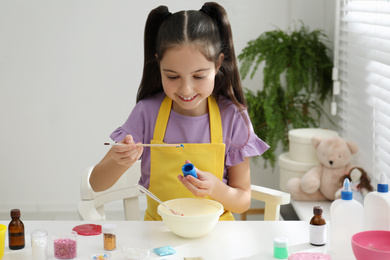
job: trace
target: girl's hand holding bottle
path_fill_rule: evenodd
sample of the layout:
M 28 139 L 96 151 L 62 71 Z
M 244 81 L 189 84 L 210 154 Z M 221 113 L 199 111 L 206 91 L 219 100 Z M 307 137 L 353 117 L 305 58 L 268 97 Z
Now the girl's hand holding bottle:
M 218 182 L 222 182 L 216 176 L 211 173 L 202 171 L 196 168 L 195 168 L 197 176 L 197 178 L 193 177 L 195 176 L 188 175 L 185 177 L 181 175 L 178 176 L 178 178 L 185 187 L 192 193 L 197 197 L 205 198 L 206 196 L 212 197 L 212 195 L 214 188 Z M 186 163 L 191 163 L 187 159 Z
M 133 165 L 141 156 L 143 151 L 143 147 L 137 146 L 136 145 L 131 135 L 127 135 L 120 143 L 124 145 L 113 145 L 111 149 L 111 157 L 114 161 L 120 165 L 126 166 L 129 167 Z

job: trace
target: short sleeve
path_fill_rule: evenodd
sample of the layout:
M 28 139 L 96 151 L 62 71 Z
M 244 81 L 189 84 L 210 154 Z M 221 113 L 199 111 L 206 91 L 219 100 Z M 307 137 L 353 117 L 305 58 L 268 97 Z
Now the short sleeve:
M 228 150 L 226 154 L 225 163 L 226 166 L 229 167 L 236 165 L 244 161 L 246 157 L 251 157 L 258 156 L 262 155 L 265 151 L 269 149 L 269 145 L 259 138 L 254 132 L 253 127 L 246 109 L 241 111 L 238 110 L 234 104 L 228 109 L 230 110 L 234 107 L 234 112 L 227 109 L 223 110 L 223 117 L 226 118 L 227 116 L 231 118 L 230 125 L 231 123 L 231 129 L 228 129 L 225 133 L 226 137 L 225 142 Z M 226 124 L 223 125 L 226 127 Z M 229 114 L 233 114 L 229 116 Z
M 146 99 L 140 100 L 135 106 L 127 119 L 124 124 L 113 131 L 110 136 L 113 141 L 119 142 L 123 140 L 126 135 L 132 135 L 134 142 L 149 143 L 153 135 L 154 127 L 155 123 L 161 103 L 165 96 L 164 92 L 162 92 L 157 94 Z
M 145 123 L 145 109 L 142 109 L 144 103 L 140 102 L 136 104 L 125 123 L 121 126 L 116 129 L 111 133 L 110 137 L 113 141 L 118 142 L 122 141 L 125 137 L 127 135 L 132 135 L 133 138 L 136 143 L 139 142 L 143 142 L 144 131 Z

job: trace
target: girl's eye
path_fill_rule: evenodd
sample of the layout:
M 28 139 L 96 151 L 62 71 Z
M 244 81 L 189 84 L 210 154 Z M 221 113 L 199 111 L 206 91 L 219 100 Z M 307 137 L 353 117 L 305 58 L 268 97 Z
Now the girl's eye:
M 205 78 L 205 76 L 194 76 L 195 79 L 201 79 Z
M 179 78 L 178 76 L 167 76 L 167 78 L 173 80 Z

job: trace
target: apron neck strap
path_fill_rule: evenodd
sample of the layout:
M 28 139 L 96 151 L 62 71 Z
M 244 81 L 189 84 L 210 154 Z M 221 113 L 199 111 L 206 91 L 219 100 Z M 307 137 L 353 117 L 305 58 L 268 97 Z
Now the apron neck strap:
M 210 135 L 211 143 L 223 143 L 223 138 L 222 125 L 220 113 L 218 105 L 214 97 L 209 95 L 208 100 L 209 115 L 210 125 Z M 169 118 L 172 105 L 172 100 L 166 95 L 160 107 L 158 115 L 155 126 L 153 140 L 158 140 L 162 142 L 164 138 L 167 125 Z

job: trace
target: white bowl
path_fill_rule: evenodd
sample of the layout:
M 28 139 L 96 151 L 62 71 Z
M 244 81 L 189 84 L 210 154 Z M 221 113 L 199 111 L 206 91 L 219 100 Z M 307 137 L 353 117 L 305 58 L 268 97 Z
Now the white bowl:
M 158 205 L 157 212 L 162 218 L 164 222 L 171 231 L 179 236 L 187 238 L 196 238 L 205 235 L 213 229 L 224 211 L 222 204 L 216 201 L 208 199 L 192 198 L 183 198 L 179 199 L 175 199 L 164 202 L 170 208 L 183 214 L 183 216 L 173 214 L 172 212 L 162 205 Z

